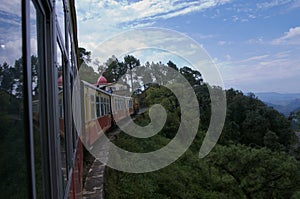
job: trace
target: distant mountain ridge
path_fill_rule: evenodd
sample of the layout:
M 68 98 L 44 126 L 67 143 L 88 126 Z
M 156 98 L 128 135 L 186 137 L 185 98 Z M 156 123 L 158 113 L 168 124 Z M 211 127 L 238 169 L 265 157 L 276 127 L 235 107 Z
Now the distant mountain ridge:
M 291 113 L 289 112 L 295 112 L 299 110 L 300 110 L 300 93 L 289 93 L 283 94 L 285 93 L 267 92 L 264 92 L 260 93 L 255 93 L 256 98 L 257 97 L 269 106 L 272 107 L 282 113 L 287 116 Z

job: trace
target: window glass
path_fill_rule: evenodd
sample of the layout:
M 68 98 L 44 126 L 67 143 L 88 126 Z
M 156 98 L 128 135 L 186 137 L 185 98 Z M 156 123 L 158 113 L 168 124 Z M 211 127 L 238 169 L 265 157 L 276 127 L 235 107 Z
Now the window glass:
M 108 99 L 108 113 L 110 114 L 111 113 L 110 106 L 110 99 Z
M 105 98 L 101 97 L 101 116 L 105 115 L 104 108 L 104 99 Z
M 100 117 L 100 97 L 98 96 L 96 96 L 96 111 L 97 117 Z
M 85 101 L 84 99 L 85 103 L 85 120 L 86 122 L 90 120 L 89 107 L 89 100 L 90 102 L 89 97 L 87 93 L 89 91 L 85 89 L 85 97 L 84 95 Z
M 93 95 L 90 96 L 91 106 L 91 119 L 95 119 L 95 96 Z
M 64 11 L 64 7 L 63 0 L 57 0 L 56 3 L 56 14 L 57 20 L 59 25 L 63 40 L 65 40 L 65 24 Z
M 104 115 L 108 114 L 107 113 L 106 99 L 107 98 L 103 98 L 104 100 L 103 104 L 104 106 Z
M 21 1 L 17 0 L 12 3 L 2 2 L 0 5 L 0 85 L 0 138 L 1 142 L 0 175 L 0 188 L 1 198 L 27 198 L 28 193 L 27 193 L 26 158 L 25 153 L 24 120 L 23 75 L 22 42 L 21 8 Z
M 72 153 L 75 149 L 76 143 L 76 138 L 77 140 L 76 135 L 78 133 L 74 132 L 76 131 L 74 120 L 75 121 L 73 118 L 73 114 L 71 114 L 71 130 L 70 128 L 71 132 L 71 140 L 70 145 L 72 146 L 70 146 Z M 73 77 L 74 76 L 70 75 L 70 95 L 72 95 L 73 91 L 74 84 L 73 81 Z M 70 96 L 70 105 L 72 105 L 72 100 L 71 102 L 72 96 Z M 72 164 L 70 164 L 69 167 L 72 167 Z M 71 155 L 71 159 L 73 156 L 74 155 Z
M 41 111 L 40 111 L 43 106 L 41 105 L 40 90 L 40 68 L 38 50 L 38 42 L 39 42 L 38 38 L 41 33 L 37 31 L 42 31 L 41 27 L 37 27 L 42 23 L 43 16 L 42 18 L 40 11 L 36 9 L 34 5 L 31 0 L 30 5 L 30 33 L 31 47 L 30 45 L 31 58 L 32 90 L 32 106 L 33 130 L 34 144 L 35 166 L 36 184 L 37 198 L 43 198 L 43 188 L 42 173 L 43 175 L 42 166 L 42 149 L 41 145 L 42 141 L 41 134 L 42 133 L 41 126 Z
M 63 79 L 64 74 L 63 73 L 63 62 L 62 53 L 61 49 L 57 43 L 57 66 L 58 72 L 57 76 L 58 86 L 58 97 L 59 123 L 59 127 L 60 145 L 61 163 L 62 177 L 62 181 L 64 189 L 67 181 L 67 171 L 66 167 L 67 163 L 66 150 L 66 141 L 64 113 L 64 97 L 63 92 L 64 88 Z

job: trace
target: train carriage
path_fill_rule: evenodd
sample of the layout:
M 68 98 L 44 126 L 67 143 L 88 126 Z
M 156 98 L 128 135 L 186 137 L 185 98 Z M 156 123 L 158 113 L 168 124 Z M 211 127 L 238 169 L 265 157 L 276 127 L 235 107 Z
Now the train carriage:
M 83 133 L 82 138 L 87 145 L 90 146 L 105 132 L 111 127 L 111 120 L 112 120 L 111 116 L 110 99 L 111 97 L 109 93 L 105 91 L 100 89 L 89 83 L 81 80 L 81 91 L 83 94 L 84 102 L 82 103 L 83 109 L 85 112 L 83 122 L 85 126 L 85 129 Z
M 131 115 L 132 113 L 133 115 L 133 110 L 132 106 L 130 102 L 132 102 L 132 98 L 131 97 L 127 97 L 113 94 L 111 95 L 112 113 L 114 121 L 114 122 L 118 122 Z

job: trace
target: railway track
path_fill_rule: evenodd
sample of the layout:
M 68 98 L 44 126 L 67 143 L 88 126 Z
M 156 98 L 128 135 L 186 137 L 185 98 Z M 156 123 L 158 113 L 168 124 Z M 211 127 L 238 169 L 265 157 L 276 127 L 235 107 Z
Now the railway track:
M 96 158 L 92 165 L 85 180 L 85 182 L 83 192 L 83 199 L 103 199 L 104 197 L 104 189 L 103 191 L 104 183 L 104 173 L 109 154 L 109 144 L 104 142 L 103 140 L 99 139 L 101 141 L 98 141 L 94 144 L 92 149 L 92 153 L 97 151 L 102 160 L 106 160 L 102 162 L 97 159 Z M 118 128 L 116 127 L 110 131 L 106 134 L 110 141 L 112 141 L 117 138 L 115 137 L 122 131 Z M 138 115 L 144 114 L 147 110 L 148 109 L 144 108 L 139 111 Z M 136 116 L 131 119 L 135 120 Z M 124 121 L 124 122 L 126 126 L 126 121 Z

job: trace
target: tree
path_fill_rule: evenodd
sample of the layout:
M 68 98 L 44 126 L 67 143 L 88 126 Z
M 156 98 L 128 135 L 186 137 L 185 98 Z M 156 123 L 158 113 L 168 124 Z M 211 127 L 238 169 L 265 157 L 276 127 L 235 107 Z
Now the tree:
M 39 66 L 38 57 L 37 57 L 34 55 L 32 55 L 31 58 L 32 75 L 33 94 L 34 96 L 38 96 L 40 85 L 39 75 L 40 71 L 39 70 Z
M 134 90 L 133 85 L 133 75 L 132 71 L 135 67 L 140 66 L 140 62 L 139 59 L 138 59 L 131 55 L 128 55 L 124 57 L 124 63 L 128 71 L 129 70 L 130 70 L 131 86 L 132 91 Z
M 1 89 L 5 91 L 11 95 L 13 94 L 13 90 L 15 82 L 15 76 L 14 74 L 15 70 L 5 62 L 1 65 L 0 64 L 1 72 Z
M 261 101 L 255 98 L 253 94 L 249 94 L 246 97 L 241 91 L 237 91 L 233 89 L 226 90 L 227 102 L 227 112 L 225 124 L 221 137 L 222 139 L 222 143 L 231 142 L 243 144 L 250 146 L 263 147 L 265 146 L 273 150 L 282 150 L 289 151 L 295 140 L 295 136 L 291 128 L 290 123 L 287 118 L 272 108 L 268 107 Z M 274 136 L 278 138 L 276 142 L 273 143 L 277 146 L 270 145 L 272 138 L 272 131 L 275 135 Z M 266 146 L 265 142 L 268 143 Z
M 225 172 L 227 177 L 224 176 L 225 183 L 229 184 L 233 181 L 236 185 L 229 188 L 230 189 L 234 189 L 238 188 L 244 195 L 247 198 L 290 198 L 295 191 L 299 190 L 300 181 L 299 163 L 292 157 L 283 152 L 273 152 L 267 148 L 257 149 L 240 145 L 231 145 L 229 146 L 217 146 L 209 155 L 207 161 L 221 172 Z
M 79 74 L 80 80 L 84 80 L 92 84 L 98 83 L 97 82 L 98 77 L 99 79 L 99 74 L 96 73 L 92 67 L 86 65 L 85 67 L 81 67 L 79 70 Z
M 79 66 L 87 66 L 87 64 L 91 62 L 91 51 L 87 51 L 85 48 L 81 47 L 78 48 L 79 52 Z M 85 65 L 82 65 L 83 64 Z
M 100 61 L 96 58 L 93 62 L 93 63 L 97 68 L 98 73 L 101 74 L 105 71 L 106 67 L 106 65 L 104 64 L 102 65 Z
M 276 151 L 284 149 L 284 146 L 279 143 L 278 140 L 278 136 L 273 132 L 269 130 L 265 135 L 264 138 L 264 145 L 268 148 L 274 151 Z
M 178 66 L 177 68 L 176 64 L 174 64 L 170 59 L 168 63 L 167 62 L 168 67 L 173 68 L 173 69 L 178 71 Z
M 186 66 L 185 66 L 179 70 L 180 72 L 187 80 L 191 85 L 192 86 L 201 85 L 203 82 L 202 76 L 200 72 L 196 70 L 194 70 Z
M 107 68 L 103 74 L 109 82 L 115 82 L 119 81 L 122 76 L 126 73 L 127 69 L 123 62 L 119 62 L 119 60 L 114 56 L 113 56 L 107 60 L 106 63 Z
M 248 145 L 264 146 L 263 142 L 265 134 L 268 132 L 268 123 L 267 119 L 262 116 L 256 111 L 252 111 L 247 114 L 245 119 L 241 125 L 241 143 Z

